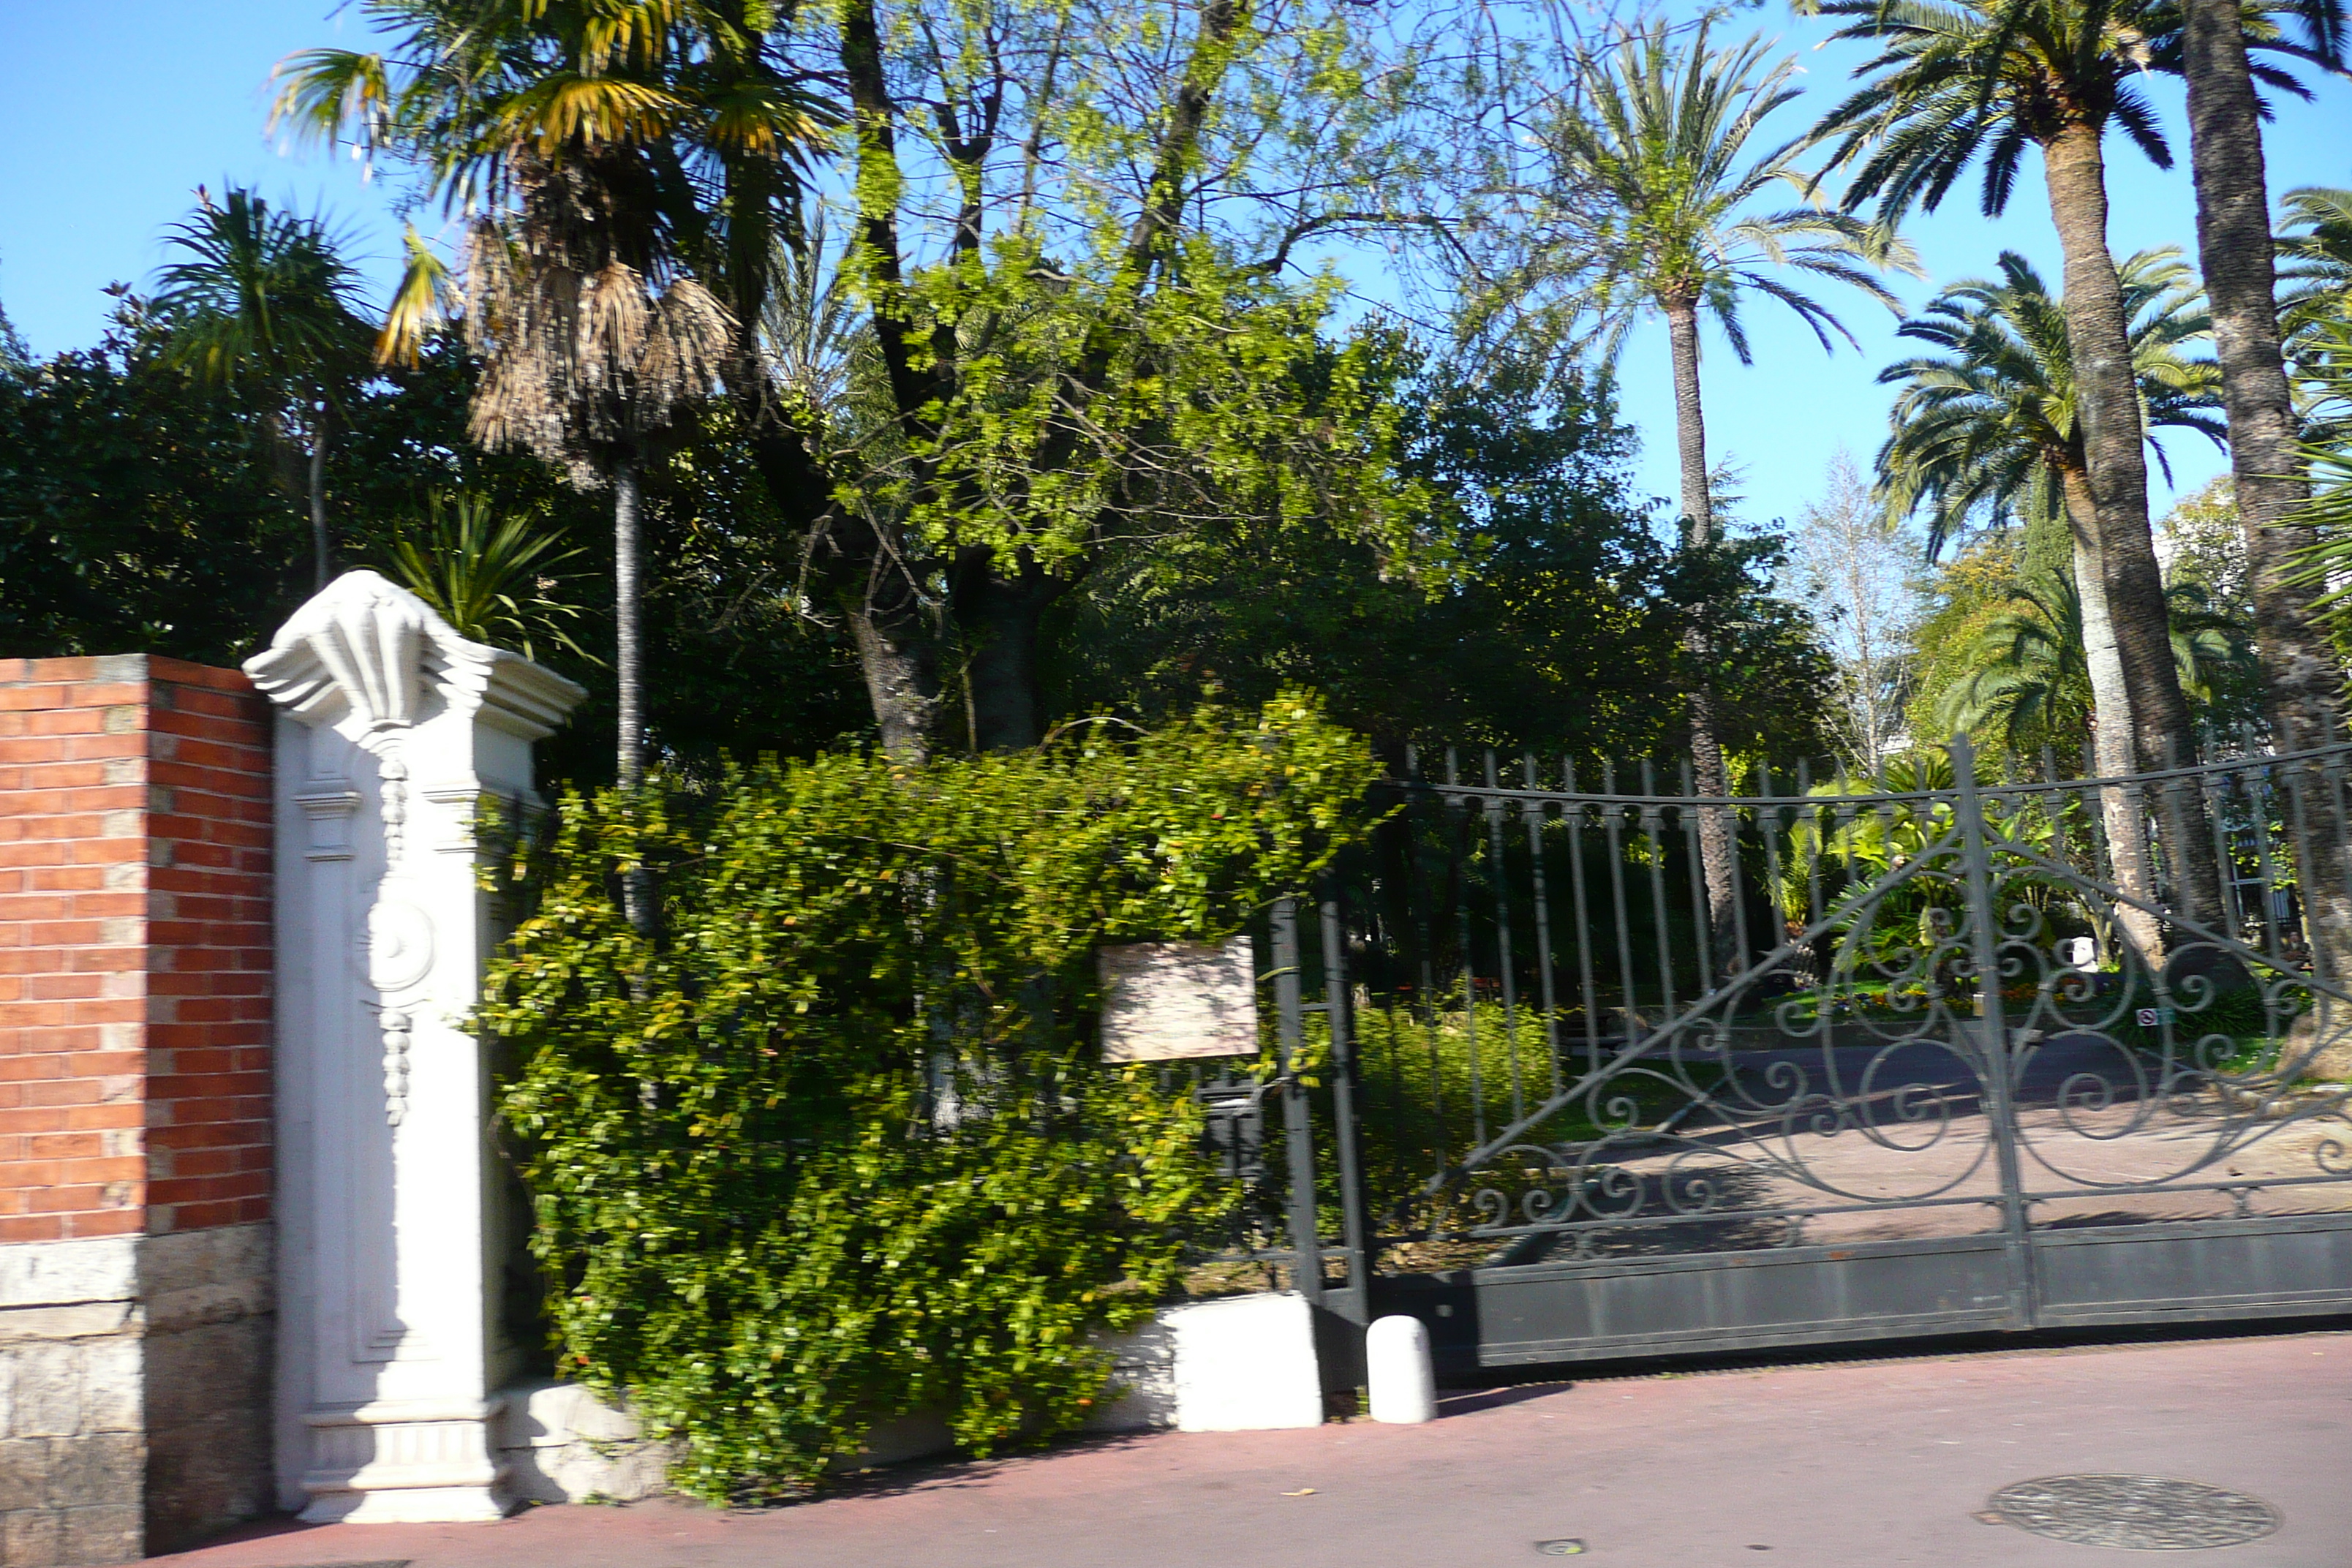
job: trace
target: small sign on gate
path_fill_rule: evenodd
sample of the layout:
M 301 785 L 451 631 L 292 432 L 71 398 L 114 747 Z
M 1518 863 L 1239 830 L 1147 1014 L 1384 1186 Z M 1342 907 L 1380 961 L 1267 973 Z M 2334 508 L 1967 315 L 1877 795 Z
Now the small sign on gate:
M 2136 1011 L 2136 1020 L 2140 1026 L 2146 1028 L 2155 1028 L 2172 1022 L 2175 1016 L 2173 1007 L 2166 1006 L 2140 1008 Z
M 1102 1055 L 1106 1062 L 1131 1062 L 1255 1055 L 1259 1049 L 1254 959 L 1250 939 L 1241 935 L 1221 947 L 1201 943 L 1157 942 L 1099 948 L 1098 968 L 1102 989 Z

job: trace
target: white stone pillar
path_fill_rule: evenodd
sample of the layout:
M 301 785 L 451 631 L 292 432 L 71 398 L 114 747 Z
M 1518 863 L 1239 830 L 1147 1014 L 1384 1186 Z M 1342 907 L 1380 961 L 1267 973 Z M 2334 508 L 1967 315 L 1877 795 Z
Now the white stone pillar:
M 347 573 L 303 606 L 245 670 L 278 706 L 276 744 L 277 941 L 276 1064 L 279 1300 L 277 1459 L 281 1502 L 309 1521 L 454 1521 L 498 1517 L 509 1505 L 493 1435 L 495 1392 L 514 1370 L 499 1309 L 512 1220 L 493 1145 L 487 1053 L 461 1026 L 478 999 L 480 970 L 498 935 L 476 876 L 475 811 L 487 795 L 518 809 L 533 800 L 531 742 L 551 733 L 584 694 L 575 684 L 518 656 L 465 640 L 418 598 L 369 571 Z

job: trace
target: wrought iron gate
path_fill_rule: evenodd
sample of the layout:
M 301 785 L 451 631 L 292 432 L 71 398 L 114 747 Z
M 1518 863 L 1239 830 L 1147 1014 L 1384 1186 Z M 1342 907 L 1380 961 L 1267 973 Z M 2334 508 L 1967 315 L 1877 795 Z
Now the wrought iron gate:
M 2350 749 L 2237 760 L 2118 780 L 1996 779 L 1961 742 L 1869 784 L 1757 775 L 1749 794 L 1710 797 L 1604 773 L 1596 791 L 1527 760 L 1465 779 L 1457 756 L 1383 786 L 1398 811 L 1324 892 L 1319 945 L 1277 925 L 1270 955 L 1286 984 L 1282 1017 L 1295 1194 L 1320 1194 L 1294 1225 L 1301 1282 L 1348 1318 L 1415 1312 L 1453 1369 L 2052 1326 L 2323 1314 L 2352 1310 L 2352 1131 L 2342 1076 L 2352 1075 L 2352 940 L 2309 936 L 2352 913 Z M 1710 814 L 1737 845 L 1711 895 L 1700 842 Z M 1314 1103 L 1333 1136 L 1318 1165 L 1305 1116 Z

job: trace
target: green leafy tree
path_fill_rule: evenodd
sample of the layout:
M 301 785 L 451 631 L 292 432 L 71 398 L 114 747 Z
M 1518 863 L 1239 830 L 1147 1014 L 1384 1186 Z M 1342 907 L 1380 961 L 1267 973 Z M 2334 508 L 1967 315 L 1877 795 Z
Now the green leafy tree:
M 8 317 L 4 307 L 0 307 L 0 375 L 23 375 L 33 368 L 33 357 L 26 342 Z
M 217 204 L 200 186 L 198 213 L 173 229 L 169 244 L 187 257 L 162 268 L 151 309 L 171 326 L 167 359 L 211 387 L 240 386 L 255 407 L 272 447 L 304 469 L 316 586 L 323 588 L 331 574 L 333 544 L 327 510 L 326 469 L 335 427 L 368 368 L 369 337 L 356 273 L 341 257 L 321 220 L 277 210 L 247 190 L 230 186 Z
M 778 47 L 810 72 L 844 84 L 851 113 L 835 167 L 850 209 L 837 267 L 858 310 L 854 339 L 866 363 L 840 404 L 782 379 L 760 450 L 781 505 L 804 505 L 812 580 L 856 629 L 885 743 L 908 756 L 929 752 L 957 720 L 982 749 L 1033 744 L 1045 726 L 1039 628 L 1101 563 L 1143 543 L 1265 520 L 1315 521 L 1402 560 L 1411 548 L 1382 460 L 1391 412 L 1352 389 L 1365 367 L 1329 356 L 1320 331 L 1337 284 L 1288 278 L 1302 241 L 1351 223 L 1358 195 L 1329 175 L 1382 103 L 1349 5 L 1317 0 L 1244 5 L 1213 0 L 1011 0 L 971 5 L 856 0 L 782 34 Z M 1087 40 L 1148 38 L 1150 47 L 1098 47 Z
M 1735 539 L 1703 555 L 1731 580 L 1705 581 L 1662 542 L 1627 473 L 1632 440 L 1598 385 L 1553 377 L 1533 356 L 1503 354 L 1471 365 L 1390 340 L 1372 345 L 1379 399 L 1401 408 L 1394 462 L 1424 499 L 1413 531 L 1446 542 L 1449 567 L 1439 584 L 1398 575 L 1374 543 L 1307 522 L 1255 520 L 1106 551 L 1093 574 L 1048 623 L 1052 689 L 1064 711 L 1119 711 L 1157 723 L 1213 694 L 1255 702 L 1295 682 L 1326 694 L 1334 717 L 1369 735 L 1392 764 L 1406 746 L 1483 745 L 1589 764 L 1680 748 L 1684 715 L 1656 696 L 1692 679 L 1682 638 L 1698 595 L 1718 595 L 1720 720 L 1728 746 L 1747 755 L 1790 758 L 1818 748 L 1825 668 L 1809 623 L 1769 590 L 1769 544 Z
M 1916 270 L 1908 250 L 1886 231 L 1802 202 L 1779 211 L 1759 210 L 1759 200 L 1778 187 L 1807 195 L 1811 181 L 1796 164 L 1805 136 L 1751 151 L 1764 121 L 1798 97 L 1793 58 L 1770 63 L 1762 39 L 1714 49 L 1704 24 L 1685 40 L 1656 22 L 1601 57 L 1580 59 L 1573 97 L 1549 130 L 1552 184 L 1579 239 L 1561 256 L 1581 304 L 1603 324 L 1603 353 L 1612 356 L 1633 321 L 1654 314 L 1666 324 L 1675 389 L 1685 544 L 1701 552 L 1717 542 L 1700 383 L 1699 319 L 1711 317 L 1743 363 L 1750 355 L 1739 309 L 1749 295 L 1771 300 L 1796 312 L 1829 351 L 1836 335 L 1854 342 L 1831 311 L 1781 274 L 1851 287 L 1895 310 L 1897 302 L 1874 273 L 1883 268 Z M 1694 627 L 1690 731 L 1700 794 L 1729 793 L 1704 626 Z M 1735 852 L 1729 821 L 1714 813 L 1702 815 L 1701 852 L 1719 952 L 1728 952 Z

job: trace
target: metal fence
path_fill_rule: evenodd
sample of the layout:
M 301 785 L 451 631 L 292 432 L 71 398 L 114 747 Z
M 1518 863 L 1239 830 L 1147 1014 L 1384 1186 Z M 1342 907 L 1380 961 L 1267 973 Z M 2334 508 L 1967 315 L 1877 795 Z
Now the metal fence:
M 1307 907 L 1276 910 L 1264 949 L 1276 1012 L 1277 1160 L 1288 1279 L 1359 1323 L 1379 1310 L 1423 1310 L 1449 1354 L 1486 1363 L 1987 1328 L 2331 1310 L 2352 1305 L 2352 1136 L 2338 1074 L 2352 1069 L 2346 911 L 2352 911 L 2352 746 L 2287 756 L 2253 754 L 2119 779 L 2028 779 L 1975 758 L 1964 740 L 1869 780 L 1756 770 L 1744 794 L 1698 795 L 1681 766 L 1589 770 L 1448 752 L 1380 786 L 1393 814 Z M 1710 877 L 1703 847 L 1710 814 L 1737 849 Z

